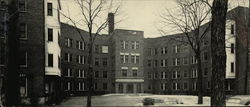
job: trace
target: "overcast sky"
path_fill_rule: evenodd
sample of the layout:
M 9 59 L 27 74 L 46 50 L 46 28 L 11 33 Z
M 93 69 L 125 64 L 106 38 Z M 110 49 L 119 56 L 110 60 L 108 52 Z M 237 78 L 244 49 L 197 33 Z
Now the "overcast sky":
M 162 36 L 157 29 L 158 29 L 159 19 L 160 21 L 159 15 L 165 8 L 170 9 L 175 9 L 177 6 L 175 2 L 175 0 L 122 0 L 122 5 L 120 9 L 120 14 L 117 19 L 117 17 L 114 19 L 118 20 L 122 19 L 124 21 L 122 21 L 115 26 L 115 28 L 120 29 L 139 30 L 144 31 L 144 37 L 157 37 Z M 79 20 L 82 16 L 78 14 L 77 13 L 78 9 L 74 1 L 75 0 L 61 0 L 62 6 L 62 11 L 68 11 L 68 7 L 70 11 L 70 15 L 73 16 L 75 20 Z M 244 6 L 248 6 L 248 0 L 229 0 L 229 8 L 231 8 L 235 7 L 239 5 Z M 67 20 L 66 19 L 62 17 L 62 22 L 66 22 Z M 107 16 L 108 15 L 104 15 L 103 18 Z M 169 34 L 173 34 L 170 31 Z

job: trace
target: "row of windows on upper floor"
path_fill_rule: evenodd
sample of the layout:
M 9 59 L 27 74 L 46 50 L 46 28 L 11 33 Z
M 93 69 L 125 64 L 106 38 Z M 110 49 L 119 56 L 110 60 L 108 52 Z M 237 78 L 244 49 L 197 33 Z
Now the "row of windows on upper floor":
M 93 62 L 95 66 L 99 66 L 100 64 L 101 62 L 103 66 L 108 66 L 108 58 L 106 57 L 101 58 L 95 57 Z M 87 57 L 83 55 L 77 55 L 76 58 L 76 62 L 80 64 L 87 64 Z M 65 53 L 65 56 L 64 54 L 65 61 L 70 62 L 74 61 L 73 60 L 73 54 L 69 53 Z
M 102 71 L 99 71 L 95 70 L 94 73 L 94 77 L 97 78 L 108 78 L 108 72 L 105 70 L 101 72 Z M 78 70 L 77 77 L 80 78 L 86 78 L 87 76 L 87 71 L 82 69 L 76 69 L 77 72 Z M 74 76 L 73 72 L 73 69 L 71 68 L 67 68 L 66 70 L 65 68 L 64 75 L 66 77 L 74 77 L 73 74 Z
M 135 64 L 139 64 L 139 60 L 140 56 L 138 55 L 130 55 L 132 56 L 129 55 L 120 55 L 120 62 L 123 63 L 129 63 L 129 56 L 131 57 L 131 63 Z
M 121 47 L 119 48 L 124 49 L 130 49 L 129 46 L 129 41 L 121 40 L 120 43 Z M 130 41 L 131 43 L 131 49 L 135 49 L 133 50 L 139 49 L 139 41 Z
M 27 2 L 28 4 L 27 0 L 18 0 L 18 8 L 20 12 L 27 12 L 28 8 L 27 7 Z M 53 3 L 49 2 L 47 4 L 47 16 L 53 16 Z M 60 16 L 59 15 L 59 11 L 58 14 L 58 19 Z
M 138 69 L 132 69 L 132 72 L 127 69 L 122 69 L 121 71 L 122 77 L 129 77 L 127 76 L 137 77 L 138 75 Z M 128 74 L 129 74 L 129 75 L 128 76 Z
M 105 53 L 103 54 L 109 53 L 109 49 L 107 45 L 103 45 L 101 46 L 97 44 L 95 44 L 94 47 L 94 52 L 97 53 Z M 77 40 L 75 45 L 77 49 L 82 50 L 86 50 L 88 45 L 89 48 L 89 43 L 87 46 L 85 42 Z M 68 47 L 73 47 L 73 39 L 71 38 L 65 37 L 65 46 Z
M 87 83 L 86 85 L 85 82 L 76 82 L 78 83 L 74 85 L 73 82 L 68 81 L 68 83 L 67 81 L 65 87 L 66 85 L 65 90 L 66 91 L 75 91 L 73 90 L 82 91 L 86 91 L 87 87 Z M 108 83 L 107 82 L 97 83 L 97 82 L 93 84 L 94 91 L 95 90 L 99 90 L 102 83 L 102 88 L 103 90 L 107 90 L 108 88 Z M 74 87 L 75 86 L 77 87 Z
M 19 59 L 20 59 L 19 61 L 20 67 L 28 67 L 28 52 L 26 51 L 20 51 L 19 54 Z M 48 61 L 46 66 L 49 67 L 54 67 L 54 57 L 53 59 L 54 55 L 52 54 L 48 54 L 47 61 Z M 1 58 L 0 62 L 0 66 L 2 66 L 6 65 L 6 57 L 4 53 L 4 52 L 1 51 L 0 54 L 0 60 Z M 62 67 L 61 66 L 61 62 L 60 61 L 61 59 L 58 55 L 58 68 Z

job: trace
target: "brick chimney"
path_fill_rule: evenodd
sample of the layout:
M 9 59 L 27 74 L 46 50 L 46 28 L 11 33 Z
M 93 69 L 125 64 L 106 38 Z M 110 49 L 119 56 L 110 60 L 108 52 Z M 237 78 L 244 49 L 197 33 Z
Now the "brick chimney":
M 108 33 L 111 34 L 114 30 L 114 13 L 108 13 Z

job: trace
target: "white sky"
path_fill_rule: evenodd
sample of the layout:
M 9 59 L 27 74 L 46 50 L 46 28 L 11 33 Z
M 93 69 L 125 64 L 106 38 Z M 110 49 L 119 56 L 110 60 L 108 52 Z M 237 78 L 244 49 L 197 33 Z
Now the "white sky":
M 162 36 L 157 29 L 158 25 L 160 20 L 159 15 L 165 8 L 169 9 L 173 9 L 177 6 L 175 2 L 175 0 L 122 0 L 122 5 L 120 9 L 120 15 L 117 17 L 115 17 L 115 20 L 120 20 L 122 19 L 121 23 L 116 24 L 115 27 L 116 29 L 120 29 L 139 30 L 144 31 L 144 37 L 157 37 Z M 62 11 L 67 12 L 69 7 L 70 14 L 75 20 L 79 20 L 82 16 L 80 15 L 77 7 L 74 1 L 75 0 L 61 0 L 62 6 Z M 248 0 L 229 0 L 229 9 L 230 9 L 239 5 L 244 6 L 248 6 Z M 63 23 L 67 21 L 61 14 L 62 18 L 61 17 Z M 107 17 L 107 15 L 103 15 L 103 19 Z M 171 34 L 171 32 L 168 33 Z

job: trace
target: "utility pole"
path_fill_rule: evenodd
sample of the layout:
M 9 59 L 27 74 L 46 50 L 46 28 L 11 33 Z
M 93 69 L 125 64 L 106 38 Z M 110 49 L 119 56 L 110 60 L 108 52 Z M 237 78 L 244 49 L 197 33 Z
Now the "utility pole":
M 18 10 L 17 5 L 18 7 L 18 0 L 7 0 L 9 1 L 8 8 L 8 12 L 10 16 L 8 22 L 8 28 L 7 32 L 8 36 L 7 38 L 8 50 L 8 57 L 7 72 L 5 73 L 6 79 L 6 106 L 19 106 L 20 102 L 19 83 L 19 62 L 19 37 L 18 16 L 19 18 Z

